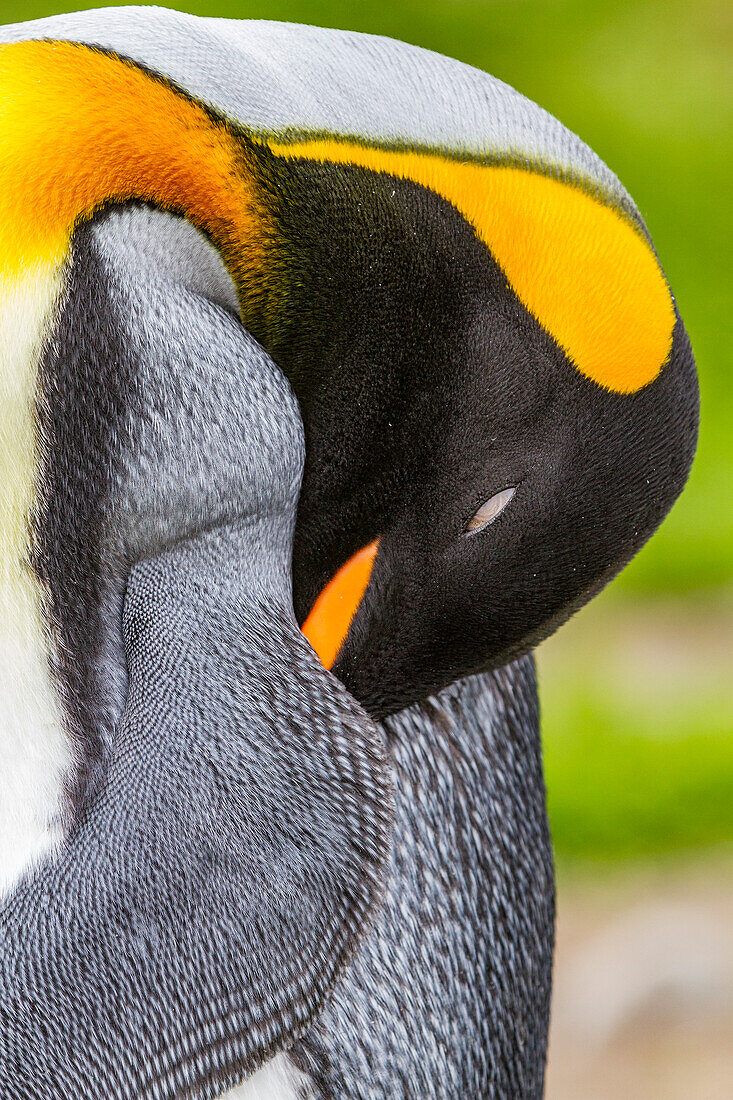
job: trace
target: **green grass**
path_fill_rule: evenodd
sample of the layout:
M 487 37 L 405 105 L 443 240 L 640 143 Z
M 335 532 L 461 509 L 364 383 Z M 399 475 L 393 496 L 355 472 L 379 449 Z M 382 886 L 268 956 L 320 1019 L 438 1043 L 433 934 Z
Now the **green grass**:
M 600 598 L 540 649 L 538 657 L 543 718 L 544 752 L 550 816 L 556 850 L 561 861 L 604 861 L 676 853 L 693 848 L 712 848 L 733 843 L 733 708 L 732 673 L 733 631 L 730 604 L 645 601 Z
M 547 705 L 544 742 L 550 816 L 556 852 L 560 860 L 606 861 L 682 852 L 694 848 L 710 848 L 733 843 L 733 758 L 730 727 L 722 729 L 719 715 L 710 706 L 707 718 L 701 715 L 700 728 L 691 732 L 688 725 L 680 736 L 650 737 L 643 729 L 634 731 L 616 723 L 604 697 L 579 689 L 570 702 L 553 713 Z

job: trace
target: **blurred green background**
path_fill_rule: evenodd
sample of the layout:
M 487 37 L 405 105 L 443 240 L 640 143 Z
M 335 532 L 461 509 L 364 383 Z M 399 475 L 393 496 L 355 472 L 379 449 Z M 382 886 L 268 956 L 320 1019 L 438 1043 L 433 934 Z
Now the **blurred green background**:
M 290 20 L 390 35 L 448 54 L 495 74 L 549 110 L 591 145 L 623 180 L 645 217 L 690 333 L 698 363 L 702 395 L 702 426 L 698 456 L 687 489 L 663 527 L 620 579 L 539 651 L 548 792 L 554 837 L 560 861 L 575 865 L 720 847 L 733 841 L 733 594 L 731 559 L 733 550 L 732 447 L 730 200 L 725 200 L 731 126 L 729 5 L 723 0 L 449 0 L 372 0 L 348 5 L 341 0 L 190 0 L 173 6 L 198 14 Z M 3 23 L 100 5 L 49 0 L 1 0 Z

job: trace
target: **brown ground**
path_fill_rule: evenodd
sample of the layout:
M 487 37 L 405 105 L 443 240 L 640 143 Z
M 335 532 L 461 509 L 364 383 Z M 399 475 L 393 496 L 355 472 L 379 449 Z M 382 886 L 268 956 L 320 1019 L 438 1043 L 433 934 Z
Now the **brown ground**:
M 546 1100 L 733 1100 L 733 860 L 728 856 L 695 865 L 608 872 L 604 879 L 560 879 L 555 983 Z

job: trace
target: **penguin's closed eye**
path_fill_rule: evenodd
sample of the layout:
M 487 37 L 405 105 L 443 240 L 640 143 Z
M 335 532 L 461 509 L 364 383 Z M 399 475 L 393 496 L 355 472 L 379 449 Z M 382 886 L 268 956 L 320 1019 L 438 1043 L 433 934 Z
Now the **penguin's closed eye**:
M 509 487 L 494 494 L 477 510 L 469 521 L 464 532 L 467 535 L 475 535 L 494 522 L 504 510 L 515 495 L 516 487 Z

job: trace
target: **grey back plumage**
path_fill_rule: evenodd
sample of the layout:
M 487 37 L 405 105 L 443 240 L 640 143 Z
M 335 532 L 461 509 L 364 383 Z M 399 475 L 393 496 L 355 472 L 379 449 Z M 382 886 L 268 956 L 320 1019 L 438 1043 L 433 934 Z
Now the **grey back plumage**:
M 171 79 L 192 95 L 252 131 L 285 135 L 298 132 L 350 135 L 385 144 L 432 147 L 505 161 L 540 164 L 595 186 L 633 213 L 637 209 L 618 179 L 586 144 L 546 111 L 497 78 L 450 58 L 392 39 L 360 33 L 260 20 L 202 19 L 180 12 L 154 7 L 107 8 L 51 17 L 0 28 L 0 42 L 48 38 L 93 44 L 120 53 Z
M 400 1100 L 536 1099 L 542 1096 L 549 1010 L 554 908 L 552 856 L 545 812 L 533 660 L 526 657 L 509 668 L 460 681 L 425 703 L 408 709 L 384 722 L 396 783 L 396 814 L 386 896 L 375 927 L 335 989 L 323 1014 L 294 1050 L 295 1061 L 314 1077 L 325 1100 Z

